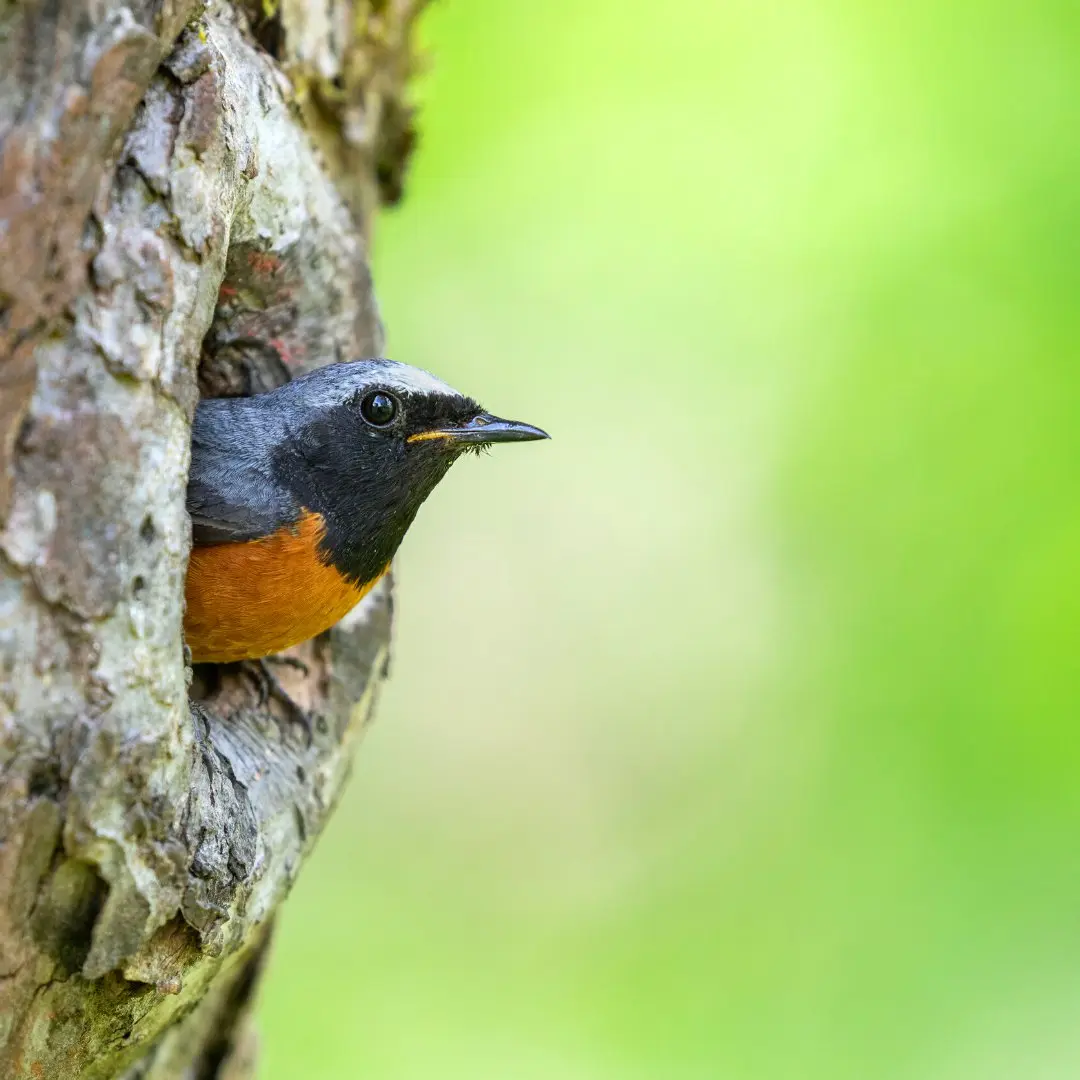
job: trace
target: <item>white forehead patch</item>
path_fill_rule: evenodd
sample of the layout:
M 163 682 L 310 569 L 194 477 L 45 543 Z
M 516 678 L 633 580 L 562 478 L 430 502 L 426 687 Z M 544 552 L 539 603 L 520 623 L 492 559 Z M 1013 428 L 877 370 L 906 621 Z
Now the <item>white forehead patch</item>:
M 281 393 L 300 395 L 308 405 L 334 404 L 346 396 L 368 388 L 385 388 L 402 394 L 443 395 L 460 398 L 465 396 L 426 371 L 398 362 L 382 359 L 374 359 L 328 365 L 286 385 L 290 390 L 281 387 Z
M 461 397 L 461 393 L 426 371 L 399 362 L 381 360 L 370 363 L 371 376 L 370 381 L 384 383 L 388 388 L 400 390 L 402 393 L 439 394 Z

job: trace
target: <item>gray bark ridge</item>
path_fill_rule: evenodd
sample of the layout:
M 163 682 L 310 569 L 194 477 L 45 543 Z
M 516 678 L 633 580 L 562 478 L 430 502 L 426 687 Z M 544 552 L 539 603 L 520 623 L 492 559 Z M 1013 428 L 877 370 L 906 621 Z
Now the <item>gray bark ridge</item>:
M 400 151 L 409 112 L 397 99 L 415 4 L 388 5 L 372 38 L 369 6 L 313 0 L 311 9 L 351 13 L 353 34 L 331 49 L 323 20 L 299 20 L 294 0 L 252 30 L 244 12 L 219 1 L 196 16 L 190 0 L 136 6 L 29 1 L 0 9 L 0 1076 L 13 1080 L 232 1078 L 254 1075 L 251 994 L 265 960 L 273 917 L 340 793 L 387 668 L 392 610 L 389 579 L 332 632 L 293 651 L 306 668 L 279 672 L 289 692 L 320 716 L 311 744 L 238 673 L 194 684 L 181 652 L 183 582 L 190 534 L 184 501 L 191 418 L 198 396 L 264 390 L 312 366 L 383 351 L 364 240 L 387 161 L 369 133 L 358 144 L 336 120 L 309 132 L 311 103 L 333 85 L 340 119 L 367 108 L 393 119 L 390 143 Z M 267 20 L 277 19 L 277 57 L 267 54 Z M 355 60 L 370 39 L 383 43 L 366 67 Z M 344 187 L 333 176 L 342 163 L 360 172 Z M 319 72 L 304 59 L 318 43 Z

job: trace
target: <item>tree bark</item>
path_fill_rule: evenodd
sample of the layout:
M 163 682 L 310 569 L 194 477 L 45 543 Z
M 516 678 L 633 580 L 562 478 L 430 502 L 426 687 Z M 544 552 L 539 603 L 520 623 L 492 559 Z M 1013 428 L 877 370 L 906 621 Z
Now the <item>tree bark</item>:
M 281 681 L 319 717 L 311 744 L 239 671 L 185 668 L 181 636 L 183 582 L 191 531 L 184 507 L 191 416 L 198 397 L 265 390 L 315 365 L 381 352 L 382 336 L 364 242 L 378 202 L 397 199 L 413 136 L 405 85 L 412 68 L 410 31 L 420 3 L 401 0 L 256 0 L 250 9 L 212 0 L 0 0 L 0 1077 L 236 1080 L 255 1075 L 250 1005 L 270 940 L 273 916 L 338 796 L 387 667 L 391 615 L 389 582 L 329 634 L 293 651 L 308 673 L 281 667 Z

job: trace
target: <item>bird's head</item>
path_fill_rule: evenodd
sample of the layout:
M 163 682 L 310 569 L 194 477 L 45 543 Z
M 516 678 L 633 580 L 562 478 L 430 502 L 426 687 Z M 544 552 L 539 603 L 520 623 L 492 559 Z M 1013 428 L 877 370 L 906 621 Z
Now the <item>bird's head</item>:
M 280 439 L 275 472 L 305 506 L 323 515 L 327 525 L 327 542 L 334 550 L 334 561 L 361 576 L 378 560 L 388 563 L 422 503 L 457 458 L 467 451 L 479 451 L 496 443 L 548 439 L 540 428 L 491 415 L 473 400 L 424 371 L 384 358 L 329 365 L 290 383 L 266 397 L 281 397 L 278 407 L 288 426 L 287 437 Z

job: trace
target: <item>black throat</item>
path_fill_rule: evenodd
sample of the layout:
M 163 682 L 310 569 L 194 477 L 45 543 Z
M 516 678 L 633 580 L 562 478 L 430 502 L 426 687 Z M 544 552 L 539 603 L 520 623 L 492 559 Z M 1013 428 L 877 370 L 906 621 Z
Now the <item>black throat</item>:
M 281 444 L 273 460 L 275 479 L 290 491 L 301 505 L 322 516 L 326 527 L 320 550 L 326 562 L 355 584 L 365 584 L 383 574 L 425 499 L 442 479 L 458 455 L 437 440 L 408 444 L 402 439 L 358 431 L 354 410 L 340 407 L 308 422 L 294 437 Z

